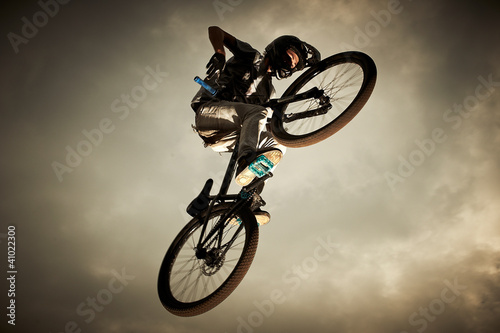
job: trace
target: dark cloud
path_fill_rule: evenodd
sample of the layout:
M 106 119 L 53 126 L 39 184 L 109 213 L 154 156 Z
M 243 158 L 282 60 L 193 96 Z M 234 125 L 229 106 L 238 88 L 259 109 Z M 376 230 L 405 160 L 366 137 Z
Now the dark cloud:
M 6 36 L 10 32 L 21 34 L 24 15 L 30 20 L 41 7 L 37 1 L 18 2 L 2 12 L 2 79 L 0 83 L 2 144 L 1 235 L 13 224 L 17 226 L 18 286 L 17 331 L 62 332 L 71 321 L 85 332 L 223 332 L 246 331 L 299 332 L 498 332 L 500 250 L 498 246 L 499 150 L 499 48 L 496 42 L 498 2 L 400 1 L 386 22 L 376 20 L 392 8 L 388 1 L 251 1 L 220 1 L 233 4 L 222 12 L 211 2 L 181 1 L 79 3 L 70 1 L 16 52 Z M 193 318 L 176 318 L 163 309 L 156 295 L 156 278 L 160 262 L 171 240 L 186 222 L 185 205 L 198 193 L 206 177 L 220 177 L 228 158 L 204 149 L 189 125 L 194 119 L 188 103 L 196 90 L 192 78 L 201 73 L 212 50 L 206 34 L 209 25 L 218 25 L 261 50 L 279 34 L 295 34 L 317 46 L 324 56 L 338 52 L 347 44 L 374 57 L 379 73 L 375 91 L 362 113 L 333 139 L 306 149 L 291 149 L 266 188 L 265 197 L 273 219 L 261 232 L 259 251 L 246 279 L 226 301 L 209 313 Z M 169 74 L 135 107 L 128 106 L 128 114 L 113 111 L 112 103 L 130 94 L 133 88 L 142 85 L 149 67 Z M 113 131 L 93 137 L 99 142 L 59 180 L 52 162 L 68 164 L 68 147 L 74 150 L 89 138 L 83 132 L 98 129 L 103 119 L 109 119 Z M 311 259 L 321 242 L 331 242 L 333 251 L 300 279 L 293 271 Z M 113 297 L 91 320 L 89 299 L 98 297 Z M 285 301 L 263 312 L 273 290 L 282 290 Z M 117 275 L 128 276 L 120 292 L 109 294 L 110 283 Z M 423 155 L 407 175 L 401 175 L 401 163 Z M 441 142 L 430 142 L 436 129 L 442 130 Z M 387 173 L 401 177 L 391 185 Z M 263 321 L 251 326 L 252 313 Z M 279 82 L 278 92 L 290 82 Z M 454 105 L 463 105 L 461 113 Z

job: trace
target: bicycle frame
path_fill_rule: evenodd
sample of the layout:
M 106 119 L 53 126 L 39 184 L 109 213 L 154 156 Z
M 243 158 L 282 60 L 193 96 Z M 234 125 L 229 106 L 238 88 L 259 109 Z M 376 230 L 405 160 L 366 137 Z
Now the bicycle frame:
M 210 191 L 212 187 L 213 183 L 212 179 L 207 180 L 203 189 L 199 195 L 194 199 L 188 207 L 187 211 L 190 215 L 195 216 L 203 212 L 205 213 L 202 230 L 196 248 L 196 254 L 199 260 L 206 258 L 207 254 L 205 247 L 209 241 L 213 241 L 213 236 L 218 232 L 218 249 L 222 246 L 221 242 L 224 228 L 235 213 L 244 206 L 249 204 L 257 186 L 272 176 L 271 172 L 258 179 L 242 189 L 238 194 L 227 194 L 236 169 L 238 150 L 238 143 L 236 143 L 230 158 L 219 192 L 215 195 L 210 195 Z M 322 99 L 325 96 L 323 91 L 315 87 L 305 92 L 284 98 L 273 99 L 262 106 L 273 108 L 274 116 L 283 116 L 281 112 L 283 106 L 293 102 L 314 98 Z M 205 235 L 208 223 L 209 217 L 215 204 L 219 203 L 234 201 L 234 204 L 230 210 L 226 212 L 211 230 Z M 319 109 L 287 116 L 297 119 L 315 116 L 319 114 L 326 113 L 330 105 L 328 100 L 325 100 L 323 104 Z M 206 89 L 212 88 L 198 77 L 194 79 Z M 227 244 L 231 245 L 234 241 L 237 235 L 243 226 L 241 224 L 238 230 L 233 237 Z
M 196 256 L 200 259 L 205 259 L 207 255 L 206 246 L 210 242 L 214 241 L 213 236 L 218 233 L 216 240 L 218 249 L 222 249 L 222 243 L 223 229 L 229 222 L 234 214 L 243 207 L 249 205 L 255 189 L 261 183 L 273 176 L 271 172 L 253 182 L 247 186 L 242 188 L 238 194 L 227 194 L 235 172 L 238 152 L 238 144 L 236 144 L 232 153 L 218 194 L 214 196 L 210 195 L 206 192 L 207 184 L 211 187 L 212 179 L 208 180 L 204 188 L 195 201 L 202 196 L 206 199 L 208 199 L 210 203 L 206 209 L 201 211 L 205 213 L 202 230 L 196 248 Z M 226 212 L 211 230 L 205 235 L 210 215 L 214 206 L 218 202 L 228 202 L 234 201 L 232 208 Z M 241 224 L 239 228 L 230 241 L 225 244 L 224 254 L 230 247 L 243 227 Z
M 273 109 L 274 114 L 283 117 L 283 122 L 289 122 L 300 119 L 321 115 L 326 113 L 330 110 L 332 106 L 330 103 L 328 96 L 324 96 L 324 91 L 317 88 L 318 87 L 314 87 L 309 90 L 302 93 L 277 99 L 273 99 L 261 105 Z M 281 106 L 291 103 L 303 100 L 309 99 L 311 98 L 320 99 L 320 107 L 315 110 L 311 110 L 294 114 L 284 115 L 281 111 Z M 214 97 L 219 91 L 197 76 L 193 79 Z
M 158 294 L 165 309 L 175 315 L 186 317 L 202 314 L 214 308 L 232 293 L 245 276 L 255 256 L 259 239 L 259 228 L 256 219 L 264 214 L 257 209 L 265 204 L 260 195 L 260 185 L 273 174 L 267 173 L 273 165 L 264 163 L 258 158 L 248 166 L 257 175 L 250 184 L 239 189 L 237 194 L 230 194 L 229 189 L 237 167 L 238 145 L 232 149 L 224 176 L 214 194 L 210 194 L 214 180 L 208 179 L 201 192 L 187 207 L 187 212 L 194 217 L 178 234 L 167 251 L 160 267 L 158 278 Z M 330 56 L 314 64 L 291 83 L 280 98 L 271 100 L 261 106 L 274 111 L 268 125 L 276 141 L 287 147 L 306 147 L 325 140 L 345 126 L 357 115 L 372 93 L 376 81 L 377 73 L 375 64 L 369 56 L 361 52 L 351 51 Z M 218 88 L 222 92 L 226 89 L 215 82 L 215 89 L 199 78 L 197 82 L 218 100 Z M 237 137 L 231 144 L 239 142 Z

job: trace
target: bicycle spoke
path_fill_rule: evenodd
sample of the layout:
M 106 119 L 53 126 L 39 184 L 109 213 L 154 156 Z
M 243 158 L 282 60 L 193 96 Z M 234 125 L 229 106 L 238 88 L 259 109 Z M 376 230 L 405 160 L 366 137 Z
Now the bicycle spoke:
M 185 275 L 178 283 L 177 288 L 175 288 L 171 291 L 176 292 L 178 288 L 182 288 L 181 289 L 180 295 L 182 296 L 185 292 L 187 290 L 187 286 L 189 286 L 189 282 L 192 276 L 193 271 L 194 273 L 194 268 L 196 264 L 197 263 L 193 261 L 193 265 L 190 271 L 189 270 L 190 273 Z
M 173 296 L 183 302 L 195 302 L 204 298 L 211 294 L 221 286 L 231 274 L 235 268 L 243 251 L 246 238 L 245 229 L 238 225 L 232 225 L 228 223 L 224 226 L 219 224 L 220 216 L 215 216 L 209 220 L 206 230 L 205 235 L 213 234 L 209 239 L 203 240 L 204 248 L 206 259 L 198 259 L 196 255 L 197 242 L 200 238 L 201 230 L 201 226 L 197 229 L 193 230 L 190 236 L 186 238 L 185 242 L 181 247 L 172 266 L 170 283 Z M 222 231 L 209 232 L 217 226 Z M 217 244 L 221 244 L 220 248 Z
M 295 135 L 299 135 L 309 133 L 321 128 L 333 121 L 347 108 L 359 92 L 363 79 L 363 71 L 359 65 L 351 63 L 346 63 L 329 68 L 315 77 L 304 85 L 297 93 L 306 91 L 313 87 L 323 90 L 325 95 L 329 97 L 332 107 L 327 113 L 307 118 L 298 119 L 290 122 L 283 126 L 288 133 Z M 285 114 L 297 113 L 319 109 L 321 106 L 317 99 L 311 99 L 294 103 L 290 103 L 285 111 Z

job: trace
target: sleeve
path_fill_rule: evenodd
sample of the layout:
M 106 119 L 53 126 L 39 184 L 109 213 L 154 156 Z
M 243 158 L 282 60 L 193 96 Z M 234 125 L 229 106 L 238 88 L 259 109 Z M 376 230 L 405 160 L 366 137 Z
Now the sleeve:
M 261 54 L 249 44 L 240 40 L 236 39 L 236 43 L 234 48 L 232 48 L 228 49 L 232 52 L 235 57 L 247 59 L 251 61 L 255 60 L 256 54 Z

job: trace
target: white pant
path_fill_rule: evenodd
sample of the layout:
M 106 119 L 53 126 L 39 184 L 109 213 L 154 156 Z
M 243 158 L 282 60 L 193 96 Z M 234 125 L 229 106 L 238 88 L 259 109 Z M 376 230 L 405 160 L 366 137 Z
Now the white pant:
M 228 151 L 232 151 L 239 134 L 239 145 L 238 158 L 248 154 L 253 154 L 272 148 L 280 149 L 284 154 L 286 149 L 273 138 L 272 133 L 266 130 L 267 116 L 268 110 L 264 107 L 259 105 L 225 101 L 206 102 L 197 110 L 195 120 L 196 128 L 198 132 L 205 140 L 212 149 L 218 152 Z

